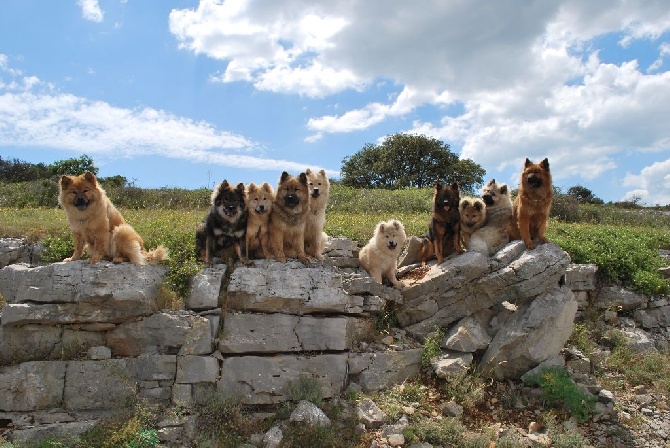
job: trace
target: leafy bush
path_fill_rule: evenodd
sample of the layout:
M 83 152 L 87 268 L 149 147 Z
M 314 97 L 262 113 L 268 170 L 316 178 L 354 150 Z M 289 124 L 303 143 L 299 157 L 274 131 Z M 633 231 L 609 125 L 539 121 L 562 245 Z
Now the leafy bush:
M 441 344 L 444 337 L 444 332 L 442 328 L 436 325 L 433 330 L 426 336 L 421 357 L 421 364 L 424 369 L 430 368 L 432 359 L 441 354 Z
M 564 406 L 572 416 L 581 422 L 586 422 L 595 411 L 595 398 L 578 387 L 564 367 L 552 367 L 530 376 L 526 380 L 526 384 L 538 386 L 543 390 L 545 399 L 550 405 Z
M 572 224 L 565 224 L 556 229 L 550 229 L 549 238 L 569 253 L 574 263 L 594 263 L 598 265 L 598 273 L 605 281 L 618 282 L 630 286 L 647 295 L 670 293 L 670 288 L 667 281 L 657 270 L 665 264 L 659 255 L 658 248 L 670 246 L 670 234 L 667 230 L 623 226 Z

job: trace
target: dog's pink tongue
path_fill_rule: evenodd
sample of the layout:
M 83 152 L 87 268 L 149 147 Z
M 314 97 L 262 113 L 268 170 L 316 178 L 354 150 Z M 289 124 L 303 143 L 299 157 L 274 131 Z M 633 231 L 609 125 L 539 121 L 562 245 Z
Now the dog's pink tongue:
M 445 205 L 444 208 L 445 211 L 449 211 L 451 207 L 449 205 Z

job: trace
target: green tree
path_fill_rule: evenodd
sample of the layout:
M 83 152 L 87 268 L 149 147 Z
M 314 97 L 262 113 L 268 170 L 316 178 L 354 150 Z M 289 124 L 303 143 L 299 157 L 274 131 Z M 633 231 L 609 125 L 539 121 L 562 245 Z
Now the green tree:
M 580 203 L 603 204 L 603 200 L 595 196 L 591 190 L 585 187 L 580 185 L 575 186 L 571 187 L 567 190 L 567 195 L 574 198 Z
M 55 176 L 68 175 L 81 175 L 88 171 L 97 176 L 99 170 L 94 165 L 93 159 L 89 156 L 84 154 L 78 158 L 72 158 L 55 162 L 48 166 L 50 173 Z
M 463 191 L 472 191 L 483 183 L 484 169 L 469 159 L 460 160 L 457 155 L 451 152 L 449 145 L 436 139 L 420 135 L 398 133 L 389 136 L 379 145 L 368 143 L 356 154 L 344 158 L 341 170 L 341 185 L 362 188 L 373 188 L 396 189 L 412 187 L 423 188 L 433 185 L 436 181 L 449 182 L 459 182 Z
M 17 159 L 9 160 L 4 160 L 0 156 L 0 181 L 10 183 L 31 181 L 48 178 L 50 175 L 47 166 L 42 163 L 34 164 Z

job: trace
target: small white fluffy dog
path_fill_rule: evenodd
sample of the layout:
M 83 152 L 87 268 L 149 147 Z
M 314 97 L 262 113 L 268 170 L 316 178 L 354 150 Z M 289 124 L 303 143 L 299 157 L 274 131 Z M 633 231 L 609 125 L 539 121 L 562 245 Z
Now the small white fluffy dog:
M 404 287 L 402 283 L 396 279 L 397 263 L 397 259 L 400 254 L 406 239 L 406 235 L 403 224 L 396 219 L 378 223 L 375 229 L 373 237 L 369 241 L 359 252 L 359 258 L 361 265 L 378 283 L 382 283 L 384 278 L 390 281 L 393 286 L 399 289 Z

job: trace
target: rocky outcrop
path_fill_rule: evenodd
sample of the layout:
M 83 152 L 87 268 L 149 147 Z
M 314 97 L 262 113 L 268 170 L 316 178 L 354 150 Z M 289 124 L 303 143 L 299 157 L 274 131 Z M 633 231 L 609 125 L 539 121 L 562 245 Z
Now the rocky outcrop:
M 457 368 L 465 368 L 476 358 L 496 377 L 515 378 L 548 357 L 557 355 L 568 336 L 578 306 L 568 283 L 569 256 L 554 244 L 545 244 L 530 252 L 519 242 L 512 243 L 492 258 L 470 252 L 418 270 L 425 274 L 402 277 L 403 291 L 375 283 L 358 265 L 356 244 L 344 238 L 330 239 L 325 261 L 306 266 L 298 262 L 255 261 L 255 266 L 237 266 L 230 273 L 223 264 L 208 268 L 196 276 L 184 311 L 159 310 L 157 294 L 166 269 L 162 266 L 101 263 L 90 265 L 82 261 L 41 266 L 11 265 L 0 270 L 0 291 L 6 303 L 0 316 L 0 388 L 0 419 L 17 422 L 11 436 L 29 438 L 36 430 L 20 423 L 45 410 L 59 409 L 58 417 L 49 424 L 78 422 L 83 411 L 89 422 L 120 408 L 129 397 L 139 397 L 165 405 L 194 406 L 216 392 L 235 395 L 247 404 L 262 405 L 276 404 L 289 399 L 290 386 L 306 379 L 316 382 L 324 398 L 339 396 L 345 389 L 372 391 L 393 386 L 419 374 L 421 366 L 421 341 L 437 327 L 444 329 L 443 356 L 433 361 L 442 375 L 448 375 L 450 359 L 458 359 Z M 402 328 L 384 336 L 376 333 L 375 318 L 393 308 Z M 514 370 L 497 367 L 500 360 L 514 365 Z

